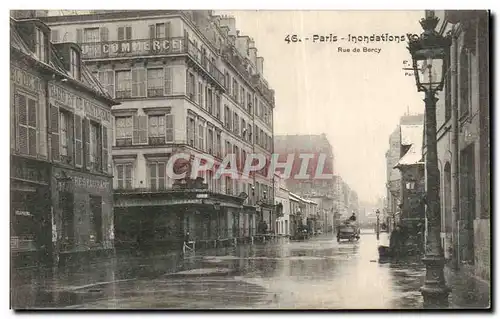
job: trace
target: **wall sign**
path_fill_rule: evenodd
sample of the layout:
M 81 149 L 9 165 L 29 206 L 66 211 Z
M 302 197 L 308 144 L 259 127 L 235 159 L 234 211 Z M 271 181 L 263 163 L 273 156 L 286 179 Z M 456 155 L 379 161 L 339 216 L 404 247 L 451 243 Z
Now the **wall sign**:
M 45 95 L 45 91 L 43 87 L 43 83 L 41 79 L 34 75 L 20 68 L 11 65 L 11 70 L 10 68 L 11 73 L 10 80 L 21 87 L 31 92 L 38 94 Z
M 97 119 L 103 122 L 111 123 L 111 111 L 101 107 L 87 99 L 77 95 L 62 87 L 49 83 L 49 97 L 54 100 L 54 101 L 63 105 L 74 111 L 76 113 Z

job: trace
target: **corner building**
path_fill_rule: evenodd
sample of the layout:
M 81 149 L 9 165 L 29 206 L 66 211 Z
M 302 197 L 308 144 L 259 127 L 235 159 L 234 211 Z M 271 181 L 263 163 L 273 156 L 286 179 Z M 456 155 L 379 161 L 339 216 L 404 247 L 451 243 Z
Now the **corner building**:
M 256 234 L 258 221 L 265 217 L 272 221 L 274 199 L 272 178 L 267 178 L 265 170 L 247 178 L 234 180 L 227 176 L 216 181 L 213 170 L 200 175 L 204 182 L 171 180 L 166 173 L 167 160 L 175 153 L 206 154 L 214 156 L 219 164 L 226 154 L 236 154 L 240 173 L 247 155 L 254 152 L 271 156 L 273 140 L 274 91 L 270 89 L 263 75 L 263 58 L 258 56 L 253 40 L 236 30 L 234 18 L 213 15 L 211 11 L 108 11 L 95 14 L 47 17 L 47 23 L 53 28 L 52 41 L 74 41 L 80 44 L 86 63 L 109 93 L 122 103 L 111 110 L 115 116 L 112 155 L 114 167 L 115 211 L 115 226 L 117 245 L 138 242 L 156 245 L 160 243 L 176 245 L 189 233 L 190 239 L 200 244 L 211 245 L 216 238 L 220 241 L 247 238 Z
M 111 150 L 112 123 L 111 106 L 117 104 L 104 90 L 82 62 L 80 46 L 69 42 L 54 44 L 50 42 L 50 28 L 38 19 L 11 19 L 10 24 L 11 39 L 10 82 L 10 93 L 11 213 L 11 258 L 14 267 L 23 267 L 35 263 L 56 262 L 62 259 L 106 253 L 113 250 L 113 207 Z

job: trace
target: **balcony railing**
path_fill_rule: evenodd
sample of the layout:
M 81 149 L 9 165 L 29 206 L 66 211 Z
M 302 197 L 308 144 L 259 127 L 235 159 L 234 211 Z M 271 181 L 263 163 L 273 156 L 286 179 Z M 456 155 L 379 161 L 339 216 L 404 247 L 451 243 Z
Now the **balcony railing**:
M 224 86 L 224 76 L 222 72 L 217 68 L 215 64 L 202 54 L 201 50 L 191 41 L 187 41 L 187 45 L 186 47 L 187 53 L 207 71 L 221 86 Z
M 82 58 L 86 60 L 116 58 L 125 58 L 143 56 L 159 55 L 182 54 L 188 54 L 194 60 L 202 66 L 206 72 L 212 76 L 221 86 L 224 86 L 224 75 L 216 66 L 212 61 L 203 56 L 201 50 L 196 47 L 192 42 L 182 37 L 176 38 L 155 38 L 111 41 L 103 42 L 81 43 L 82 53 Z M 130 97 L 128 91 L 117 93 L 117 98 L 125 98 Z
M 245 68 L 246 63 L 244 59 L 235 49 L 228 46 L 224 49 L 223 54 L 223 58 L 229 63 L 235 67 L 241 75 L 245 77 L 257 90 L 259 90 L 264 97 L 267 101 L 269 103 L 274 105 L 275 101 L 274 96 L 274 92 L 267 87 L 264 83 L 261 78 L 258 74 L 252 76 L 246 67 Z M 230 85 L 226 82 L 226 89 Z
M 257 90 L 259 90 L 264 97 L 267 101 L 269 103 L 273 105 L 275 104 L 275 101 L 274 92 L 266 86 L 260 76 L 260 75 L 257 74 L 252 77 L 252 83 Z

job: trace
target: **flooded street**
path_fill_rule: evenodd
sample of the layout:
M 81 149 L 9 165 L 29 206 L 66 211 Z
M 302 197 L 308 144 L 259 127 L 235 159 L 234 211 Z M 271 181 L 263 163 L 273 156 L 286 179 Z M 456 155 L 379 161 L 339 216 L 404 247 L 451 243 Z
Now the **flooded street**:
M 281 241 L 264 245 L 251 245 L 202 251 L 183 260 L 176 256 L 118 257 L 95 265 L 83 266 L 61 272 L 46 272 L 25 271 L 13 274 L 13 307 L 18 308 L 49 308 L 56 307 L 98 309 L 141 308 L 172 308 L 193 309 L 197 308 L 306 309 L 342 309 L 346 308 L 373 309 L 383 309 L 422 308 L 422 299 L 419 289 L 423 282 L 424 267 L 418 260 L 396 263 L 378 263 L 377 244 L 387 244 L 387 234 L 382 234 L 379 242 L 370 230 L 363 232 L 359 242 L 336 242 L 330 233 L 305 241 Z M 481 288 L 468 282 L 457 282 L 451 298 L 453 307 L 479 307 L 488 302 Z M 448 280 L 454 282 L 453 276 L 447 273 Z

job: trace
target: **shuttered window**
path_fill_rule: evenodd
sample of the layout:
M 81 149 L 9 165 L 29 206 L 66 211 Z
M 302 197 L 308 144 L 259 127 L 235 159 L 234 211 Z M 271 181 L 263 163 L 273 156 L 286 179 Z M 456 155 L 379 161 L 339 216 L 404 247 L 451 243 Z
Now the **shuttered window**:
M 114 97 L 115 89 L 114 91 L 115 81 L 115 75 L 113 70 L 106 70 L 102 71 L 99 71 L 98 74 L 99 81 L 104 88 L 111 97 Z
M 84 118 L 83 123 L 83 128 L 84 148 L 84 152 L 85 166 L 89 171 L 91 167 L 90 152 L 90 120 L 86 118 Z
M 166 187 L 166 164 L 163 162 L 149 162 L 148 165 L 149 170 L 150 186 L 151 190 L 164 190 Z
M 108 128 L 101 126 L 101 131 L 102 139 L 101 143 L 102 147 L 102 170 L 104 173 L 108 173 L 109 169 L 108 167 L 109 153 L 108 147 L 109 143 L 108 136 Z
M 124 164 L 116 164 L 118 188 L 121 189 L 132 189 L 133 181 L 132 176 L 133 164 L 131 163 L 128 163 Z
M 204 144 L 205 139 L 204 136 L 204 132 L 205 128 L 203 123 L 200 123 L 198 126 L 198 149 L 203 150 L 205 149 Z
M 132 145 L 133 127 L 134 129 L 133 123 L 133 119 L 132 115 L 127 117 L 116 117 L 115 121 L 116 131 L 116 145 L 119 146 L 123 146 Z
M 147 93 L 149 97 L 162 96 L 164 95 L 164 87 L 165 89 L 164 80 L 164 76 L 165 70 L 162 68 L 156 68 L 154 69 L 148 69 L 147 72 L 147 84 L 148 88 Z
M 37 128 L 37 101 L 21 93 L 16 93 L 15 98 L 16 108 L 18 113 L 17 138 L 17 149 L 20 153 L 33 156 L 37 156 L 37 137 L 38 133 Z
M 118 99 L 125 98 L 130 98 L 132 95 L 131 73 L 131 71 L 129 70 L 122 70 L 120 71 L 116 71 L 115 73 L 116 79 L 115 84 L 116 82 L 116 96 L 114 96 Z
M 132 27 L 128 26 L 124 27 L 119 27 L 118 30 L 118 41 L 127 40 L 131 40 L 132 38 Z
M 132 69 L 132 97 L 145 97 L 146 95 L 146 70 L 143 68 L 135 68 L 137 69 Z
M 50 113 L 51 135 L 51 148 L 52 160 L 55 161 L 59 161 L 60 159 L 60 149 L 59 144 L 60 146 L 59 135 L 59 111 L 57 107 L 53 105 L 50 105 Z
M 168 95 L 172 95 L 173 93 L 173 71 L 172 67 L 166 67 L 165 70 L 165 76 L 164 74 L 165 82 L 165 94 Z
M 167 114 L 166 117 L 166 141 L 169 142 L 173 142 L 174 140 L 174 123 L 173 114 Z
M 148 143 L 147 132 L 148 134 L 147 127 L 147 116 L 137 116 L 137 115 L 133 117 L 133 144 L 146 144 Z
M 75 164 L 77 167 L 81 167 L 83 162 L 83 156 L 82 125 L 82 118 L 79 116 L 75 114 L 74 117 L 74 125 L 75 147 Z

